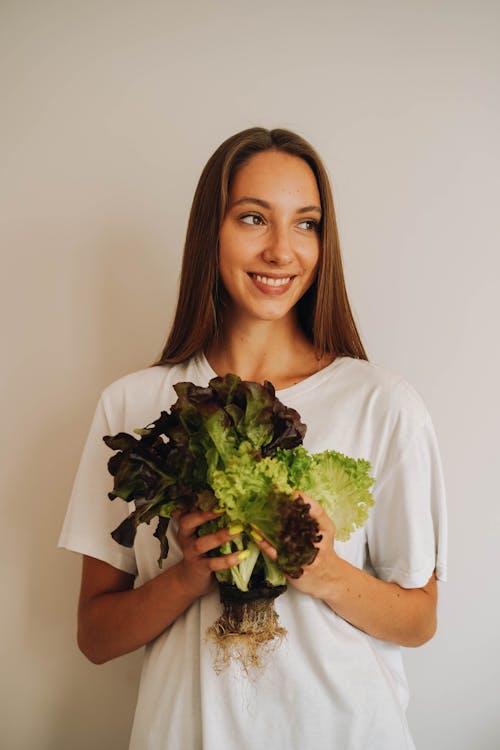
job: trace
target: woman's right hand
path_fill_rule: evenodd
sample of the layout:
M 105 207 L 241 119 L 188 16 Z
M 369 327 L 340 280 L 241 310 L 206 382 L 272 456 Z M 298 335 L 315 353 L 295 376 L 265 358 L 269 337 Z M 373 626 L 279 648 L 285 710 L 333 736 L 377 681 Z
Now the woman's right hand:
M 210 520 L 217 518 L 220 514 L 209 511 L 193 511 L 179 516 L 177 538 L 183 553 L 183 559 L 178 565 L 179 576 L 188 593 L 195 598 L 209 593 L 215 584 L 215 578 L 212 573 L 233 567 L 239 563 L 243 558 L 244 553 L 238 551 L 225 555 L 214 557 L 205 557 L 206 553 L 239 536 L 244 528 L 240 525 L 226 527 L 213 533 L 198 537 L 196 531 L 199 526 Z
M 237 564 L 242 553 L 236 552 L 220 557 L 204 557 L 205 553 L 238 536 L 243 531 L 241 527 L 224 528 L 212 534 L 200 537 L 196 536 L 196 528 L 207 521 L 216 518 L 218 514 L 210 512 L 193 512 L 178 517 L 179 525 L 177 537 L 184 556 L 182 560 L 139 586 L 134 587 L 134 576 L 92 557 L 84 556 L 79 607 L 78 642 L 81 650 L 92 662 L 100 664 L 141 647 L 158 636 L 182 614 L 199 597 L 209 592 L 215 583 L 213 572 L 229 568 Z

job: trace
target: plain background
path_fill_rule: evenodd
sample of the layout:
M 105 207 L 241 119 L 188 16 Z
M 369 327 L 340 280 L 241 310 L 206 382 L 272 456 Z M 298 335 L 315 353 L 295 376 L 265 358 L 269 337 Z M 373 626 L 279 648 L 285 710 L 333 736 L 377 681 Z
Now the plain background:
M 121 750 L 127 746 L 140 666 L 140 653 L 97 668 L 86 662 L 75 646 L 75 616 L 80 570 L 79 557 L 55 548 L 86 432 L 101 389 L 122 374 L 147 366 L 159 353 L 170 322 L 189 206 L 200 171 L 215 147 L 230 134 L 254 124 L 290 127 L 310 139 L 323 157 L 332 178 L 351 300 L 370 359 L 404 375 L 425 398 L 439 437 L 447 482 L 450 523 L 449 583 L 440 586 L 440 630 L 430 644 L 405 653 L 412 693 L 409 720 L 420 750 L 492 750 L 499 747 L 498 682 L 499 589 L 497 556 L 500 506 L 498 487 L 498 258 L 500 11 L 496 1 L 277 2 L 222 0 L 191 2 L 46 0 L 9 2 L 0 2 L 0 154 L 2 382 L 1 592 L 2 608 L 0 721 L 2 746 L 11 750 L 82 750 L 89 747 Z

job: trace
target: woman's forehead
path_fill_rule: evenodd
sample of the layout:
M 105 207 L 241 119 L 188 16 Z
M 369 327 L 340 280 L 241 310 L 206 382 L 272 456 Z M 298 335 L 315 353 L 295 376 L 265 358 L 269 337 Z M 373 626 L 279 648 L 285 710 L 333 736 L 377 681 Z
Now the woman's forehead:
M 237 170 L 232 181 L 230 192 L 230 202 L 239 201 L 246 197 L 272 202 L 285 199 L 291 200 L 295 199 L 308 205 L 320 205 L 320 194 L 314 173 L 309 165 L 301 158 L 281 151 L 269 150 L 255 154 Z

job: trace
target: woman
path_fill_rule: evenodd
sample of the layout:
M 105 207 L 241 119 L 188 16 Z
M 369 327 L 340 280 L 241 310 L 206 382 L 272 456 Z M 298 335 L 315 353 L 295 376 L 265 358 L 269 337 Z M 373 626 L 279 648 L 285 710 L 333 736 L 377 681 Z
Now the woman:
M 188 227 L 177 310 L 173 327 L 158 366 L 122 378 L 103 392 L 82 459 L 60 544 L 84 554 L 79 613 L 78 645 L 89 659 L 98 664 L 147 644 L 131 747 L 176 750 L 191 748 L 323 748 L 400 750 L 413 747 L 405 717 L 407 691 L 399 646 L 418 646 L 432 637 L 436 627 L 436 578 L 445 578 L 445 529 L 444 496 L 438 452 L 430 419 L 420 397 L 403 380 L 368 362 L 346 296 L 332 197 L 325 170 L 310 144 L 289 131 L 252 128 L 225 140 L 206 165 L 195 194 Z M 151 527 L 140 528 L 133 551 L 118 547 L 108 535 L 128 513 L 125 502 L 105 500 L 110 485 L 102 436 L 150 423 L 176 400 L 172 384 L 188 380 L 201 385 L 229 371 L 252 381 L 271 380 L 284 404 L 298 410 L 308 427 L 305 444 L 310 451 L 331 449 L 370 460 L 375 478 L 375 505 L 366 526 L 344 543 L 335 542 L 335 527 L 314 499 L 307 498 L 323 534 L 316 559 L 275 603 L 288 636 L 254 684 L 240 673 L 237 663 L 218 677 L 205 633 L 220 613 L 213 572 L 237 564 L 238 553 L 213 558 L 204 554 L 239 533 L 232 527 L 198 539 L 195 528 L 216 514 L 199 512 L 184 515 L 170 529 L 170 553 L 163 573 L 157 567 L 158 548 Z M 264 540 L 260 544 L 271 557 L 276 553 Z

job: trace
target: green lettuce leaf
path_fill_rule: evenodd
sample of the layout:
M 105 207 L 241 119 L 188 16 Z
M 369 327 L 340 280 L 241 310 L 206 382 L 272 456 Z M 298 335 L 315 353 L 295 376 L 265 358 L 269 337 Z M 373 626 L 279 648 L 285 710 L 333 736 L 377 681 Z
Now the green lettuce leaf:
M 355 530 L 363 526 L 374 503 L 370 490 L 375 480 L 370 475 L 370 463 L 363 459 L 354 459 L 332 450 L 310 455 L 302 448 L 295 451 L 282 451 L 277 457 L 287 468 L 289 481 L 300 491 L 304 492 L 321 504 L 336 526 L 335 538 L 345 542 Z

